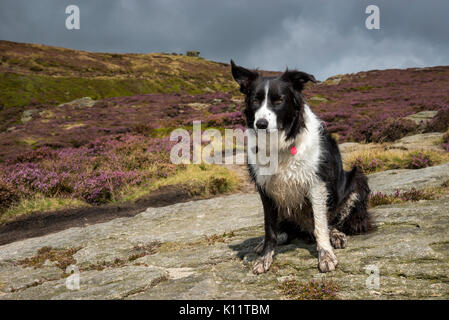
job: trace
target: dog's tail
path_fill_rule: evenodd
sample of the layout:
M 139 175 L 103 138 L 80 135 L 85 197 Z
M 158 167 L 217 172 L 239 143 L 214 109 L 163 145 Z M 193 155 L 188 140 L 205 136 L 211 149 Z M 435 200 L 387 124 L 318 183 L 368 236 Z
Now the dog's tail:
M 343 202 L 341 219 L 338 224 L 338 229 L 346 234 L 359 234 L 368 232 L 374 230 L 374 219 L 372 214 L 367 209 L 368 205 L 370 190 L 367 177 L 357 167 L 353 167 L 351 171 L 347 172 L 347 176 L 346 185 L 347 195 L 344 202 Z

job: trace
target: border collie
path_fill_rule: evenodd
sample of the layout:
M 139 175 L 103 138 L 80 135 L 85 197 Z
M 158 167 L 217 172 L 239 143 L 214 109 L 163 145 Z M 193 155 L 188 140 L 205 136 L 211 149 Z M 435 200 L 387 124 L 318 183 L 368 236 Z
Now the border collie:
M 341 156 L 336 142 L 327 132 L 320 121 L 305 102 L 302 91 L 307 81 L 316 82 L 314 76 L 297 70 L 287 70 L 279 77 L 265 77 L 257 72 L 238 66 L 231 60 L 232 75 L 240 86 L 240 90 L 245 96 L 245 113 L 247 129 L 257 131 L 261 129 L 278 132 L 278 165 L 273 175 L 261 175 L 261 164 L 248 164 L 250 176 L 255 183 L 263 204 L 264 212 L 265 236 L 263 240 L 254 250 L 259 254 L 252 271 L 256 274 L 265 273 L 271 266 L 276 245 L 285 243 L 291 239 L 293 235 L 306 234 L 317 241 L 318 268 L 322 272 L 334 271 L 338 262 L 333 250 L 345 247 L 347 242 L 346 235 L 365 233 L 373 228 L 372 218 L 366 207 L 370 191 L 366 176 L 354 166 L 351 171 L 343 170 Z

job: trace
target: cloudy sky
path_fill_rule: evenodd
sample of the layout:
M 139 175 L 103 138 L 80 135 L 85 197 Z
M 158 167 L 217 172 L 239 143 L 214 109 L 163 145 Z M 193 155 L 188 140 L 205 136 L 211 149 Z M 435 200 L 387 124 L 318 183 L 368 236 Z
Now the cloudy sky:
M 286 67 L 304 70 L 323 80 L 332 75 L 374 69 L 418 67 L 438 65 L 449 65 L 449 0 L 301 0 L 228 0 L 224 1 L 212 0 L 0 0 L 0 39 L 22 42 L 40 43 L 90 51 L 115 52 L 184 52 L 188 50 L 197 50 L 207 59 L 228 62 L 231 57 L 239 64 L 249 67 L 280 71 Z M 72 4 L 78 5 L 81 13 L 81 30 L 67 30 L 65 26 L 65 8 Z M 365 28 L 366 7 L 373 4 L 380 8 L 380 30 L 369 30 Z

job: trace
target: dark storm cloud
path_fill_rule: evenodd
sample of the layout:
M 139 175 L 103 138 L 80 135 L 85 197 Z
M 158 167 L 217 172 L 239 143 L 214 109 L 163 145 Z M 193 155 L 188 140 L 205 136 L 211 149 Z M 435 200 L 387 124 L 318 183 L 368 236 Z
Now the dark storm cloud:
M 1 0 L 0 5 L 0 39 L 24 42 L 40 43 L 93 51 L 124 52 L 184 52 L 188 50 L 199 50 L 205 58 L 227 62 L 233 57 L 239 64 L 266 69 L 283 69 L 287 66 L 300 68 L 314 74 L 321 79 L 337 74 L 373 69 L 415 67 L 449 64 L 449 2 L 445 0 L 420 1 L 416 0 L 377 1 L 351 0 L 346 1 L 326 0 L 247 1 L 243 0 L 214 1 L 210 0 L 39 0 Z M 76 31 L 65 30 L 65 7 L 70 4 L 79 5 L 81 13 L 81 29 Z M 367 30 L 365 26 L 365 8 L 370 4 L 379 5 L 381 12 L 381 30 Z

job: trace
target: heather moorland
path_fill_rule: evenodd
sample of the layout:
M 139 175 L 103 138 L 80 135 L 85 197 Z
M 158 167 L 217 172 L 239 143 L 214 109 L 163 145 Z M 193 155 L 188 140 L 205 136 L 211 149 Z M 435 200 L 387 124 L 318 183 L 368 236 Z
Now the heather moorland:
M 24 214 L 74 207 L 96 206 L 105 204 L 131 202 L 165 186 L 175 185 L 193 195 L 206 196 L 238 191 L 241 184 L 241 177 L 228 168 L 216 165 L 175 165 L 169 162 L 169 151 L 174 142 L 169 141 L 170 133 L 176 128 L 184 128 L 191 132 L 193 120 L 201 120 L 203 129 L 244 128 L 244 119 L 242 113 L 243 99 L 231 77 L 228 65 L 178 53 L 124 54 L 92 53 L 39 45 L 31 45 L 0 41 L 0 223 Z M 449 66 L 401 70 L 377 70 L 337 76 L 307 87 L 304 94 L 313 110 L 324 120 L 327 128 L 340 142 L 389 143 L 408 135 L 426 132 L 446 132 L 449 121 Z M 348 165 L 359 165 L 368 173 L 391 169 L 419 169 L 448 161 L 449 137 L 447 132 L 440 141 L 441 151 L 391 153 L 387 150 L 371 154 L 353 156 Z M 422 111 L 437 111 L 431 121 L 415 122 L 405 117 Z M 372 203 L 381 201 L 376 197 Z

